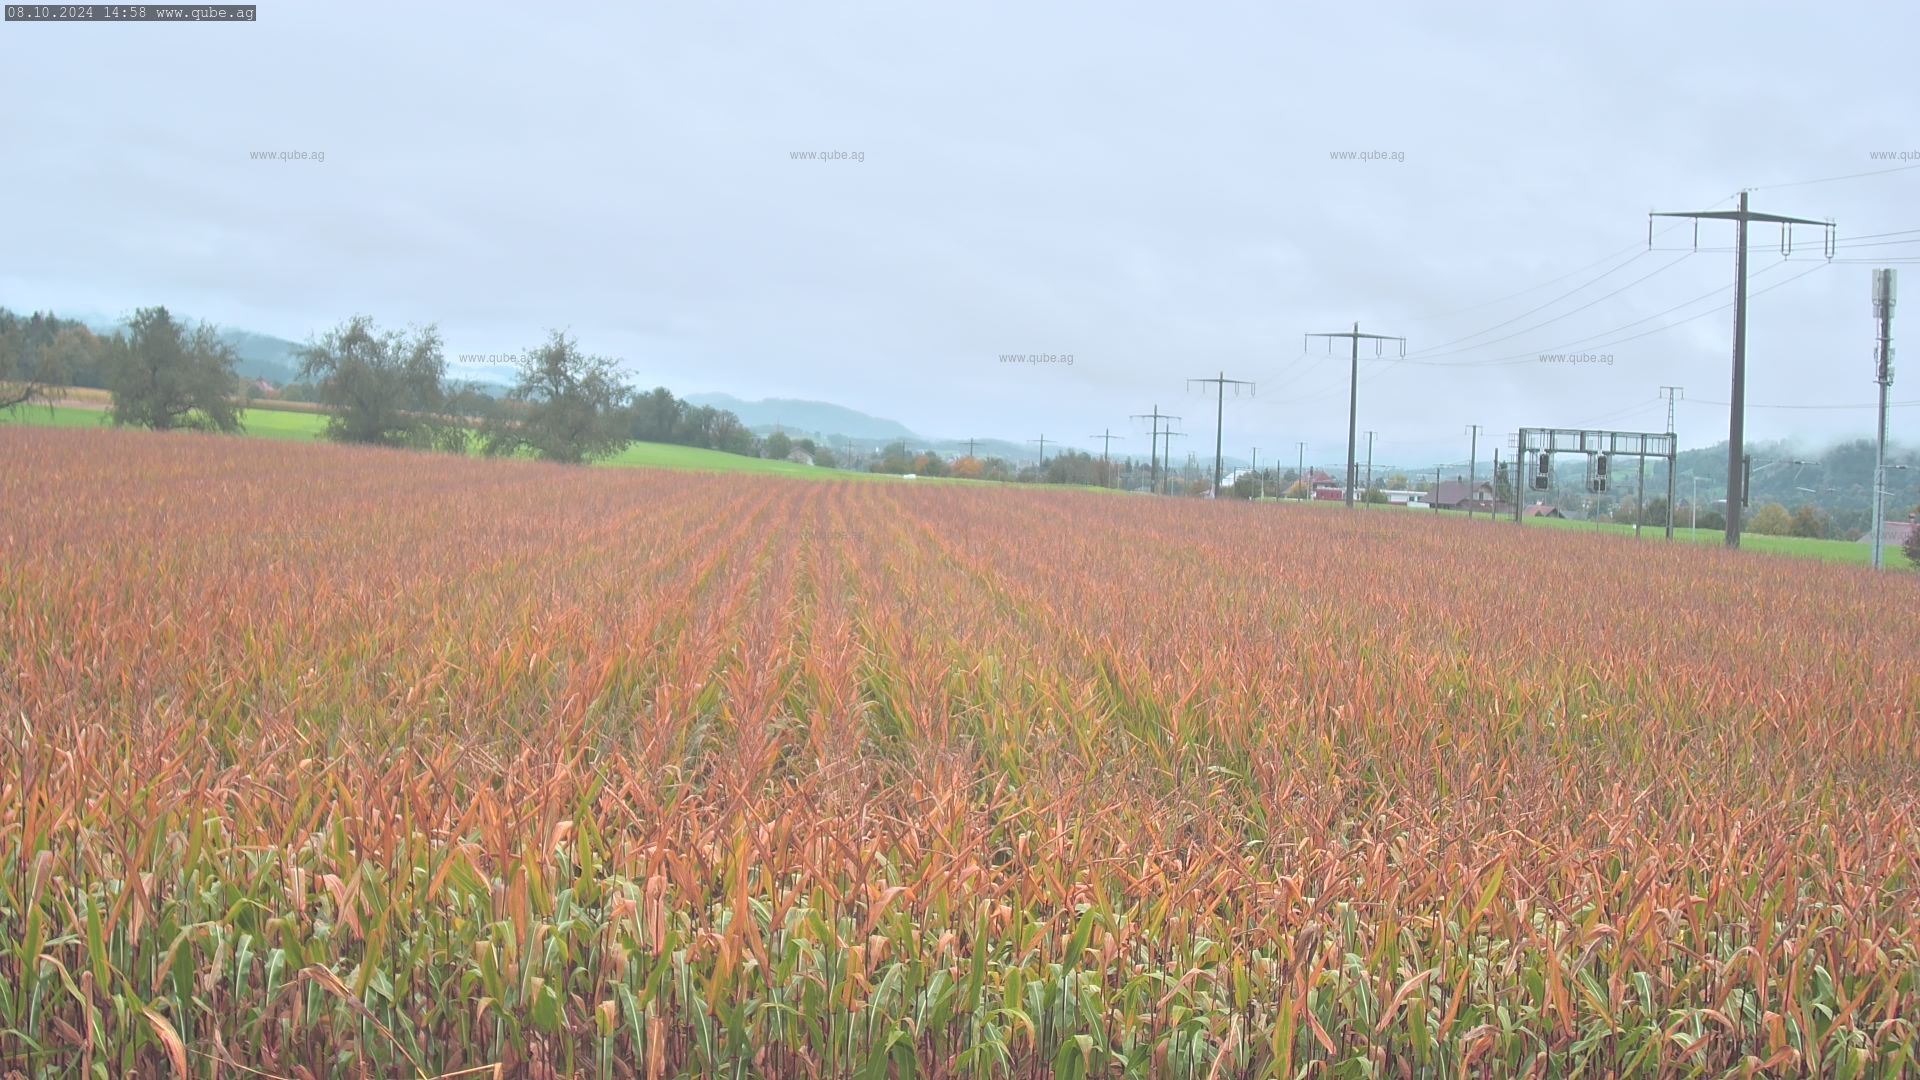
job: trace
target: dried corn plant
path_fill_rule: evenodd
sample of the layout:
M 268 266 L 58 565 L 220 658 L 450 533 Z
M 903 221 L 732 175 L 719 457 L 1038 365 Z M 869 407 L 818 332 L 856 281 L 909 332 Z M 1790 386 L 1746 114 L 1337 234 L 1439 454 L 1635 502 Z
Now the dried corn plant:
M 1025 490 L 579 469 L 208 438 L 0 428 L 0 1073 L 30 1076 L 1051 1076 L 1908 1075 L 1920 1005 L 1920 652 L 1914 580 L 1807 562 L 1426 518 Z

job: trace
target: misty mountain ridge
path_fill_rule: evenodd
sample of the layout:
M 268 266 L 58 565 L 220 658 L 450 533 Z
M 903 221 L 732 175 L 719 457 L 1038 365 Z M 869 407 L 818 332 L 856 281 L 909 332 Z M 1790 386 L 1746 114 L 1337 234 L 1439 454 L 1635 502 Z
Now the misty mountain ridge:
M 748 427 L 758 432 L 778 428 L 792 435 L 842 436 L 860 440 L 920 440 L 920 436 L 896 421 L 878 417 L 847 407 L 825 402 L 780 398 L 747 401 L 721 391 L 685 395 L 684 400 L 694 405 L 703 405 L 732 412 Z

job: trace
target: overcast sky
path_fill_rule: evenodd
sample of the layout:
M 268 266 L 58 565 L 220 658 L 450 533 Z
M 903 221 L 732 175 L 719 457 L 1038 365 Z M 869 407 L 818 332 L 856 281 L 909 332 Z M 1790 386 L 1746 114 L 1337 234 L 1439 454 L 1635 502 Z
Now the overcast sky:
M 1383 465 L 1466 458 L 1465 424 L 1483 424 L 1482 459 L 1518 425 L 1662 429 L 1661 384 L 1683 385 L 1682 446 L 1725 439 L 1731 330 L 1732 225 L 1671 223 L 1648 252 L 1648 211 L 1728 208 L 1744 186 L 1757 210 L 1837 221 L 1840 260 L 1824 263 L 1819 228 L 1800 228 L 1783 264 L 1778 226 L 1754 227 L 1749 401 L 1757 406 L 1857 405 L 1873 401 L 1870 269 L 1920 255 L 1920 173 L 1874 152 L 1920 153 L 1914 50 L 1920 16 L 1909 4 L 1179 4 L 988 2 L 531 5 L 266 1 L 255 25 L 0 24 L 0 307 L 120 315 L 152 302 L 215 323 L 303 340 L 360 311 L 387 325 L 438 323 L 450 356 L 517 352 L 562 327 L 651 387 L 827 400 L 899 420 L 927 436 L 984 436 L 1098 447 L 1084 436 L 1111 426 L 1144 454 L 1145 427 L 1127 418 L 1155 407 L 1183 416 L 1184 449 L 1212 451 L 1214 399 L 1184 379 L 1223 371 L 1258 388 L 1226 403 L 1228 451 L 1333 462 L 1345 455 L 1347 349 L 1301 335 L 1350 328 L 1406 336 L 1409 362 L 1363 345 L 1359 415 Z M 1870 435 L 1870 409 L 1752 408 L 1750 437 Z M 1895 438 L 1919 440 L 1920 408 L 1895 409 Z M 1002 363 L 1011 353 L 1072 355 L 1072 365 Z M 1612 363 L 1542 363 L 1540 353 L 1609 354 Z M 1920 400 L 1918 370 L 1893 390 L 1895 401 Z M 325 160 L 258 160 L 255 152 L 303 151 Z

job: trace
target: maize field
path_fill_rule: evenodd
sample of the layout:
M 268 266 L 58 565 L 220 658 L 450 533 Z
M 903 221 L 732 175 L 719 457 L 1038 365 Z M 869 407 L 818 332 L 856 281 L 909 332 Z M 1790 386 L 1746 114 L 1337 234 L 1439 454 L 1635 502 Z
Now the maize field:
M 1425 515 L 965 485 L 591 469 L 215 437 L 0 427 L 0 1077 L 1313 1077 L 1914 1075 L 1920 1000 L 1920 580 L 1847 567 Z

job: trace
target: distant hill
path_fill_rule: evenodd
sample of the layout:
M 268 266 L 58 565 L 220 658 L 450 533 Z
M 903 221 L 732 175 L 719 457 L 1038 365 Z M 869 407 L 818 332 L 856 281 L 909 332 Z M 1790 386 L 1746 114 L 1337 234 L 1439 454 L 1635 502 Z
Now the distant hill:
M 917 435 L 900 423 L 830 403 L 781 398 L 747 401 L 722 392 L 685 395 L 686 402 L 733 412 L 747 427 L 757 430 L 778 427 L 794 435 L 842 436 L 863 440 L 920 439 Z
M 301 362 L 298 353 L 305 346 L 281 338 L 249 331 L 228 329 L 221 332 L 221 339 L 234 350 L 238 360 L 235 366 L 236 372 L 249 379 L 264 379 L 277 385 L 283 385 L 295 380 Z
M 300 364 L 298 352 L 304 345 L 274 336 L 245 330 L 221 328 L 220 339 L 234 350 L 237 360 L 235 371 L 246 379 L 264 379 L 278 386 L 294 381 Z M 93 313 L 71 316 L 98 335 L 111 336 L 124 330 L 127 324 L 125 319 L 105 316 Z M 175 317 L 186 322 L 198 322 L 190 316 L 175 311 Z

